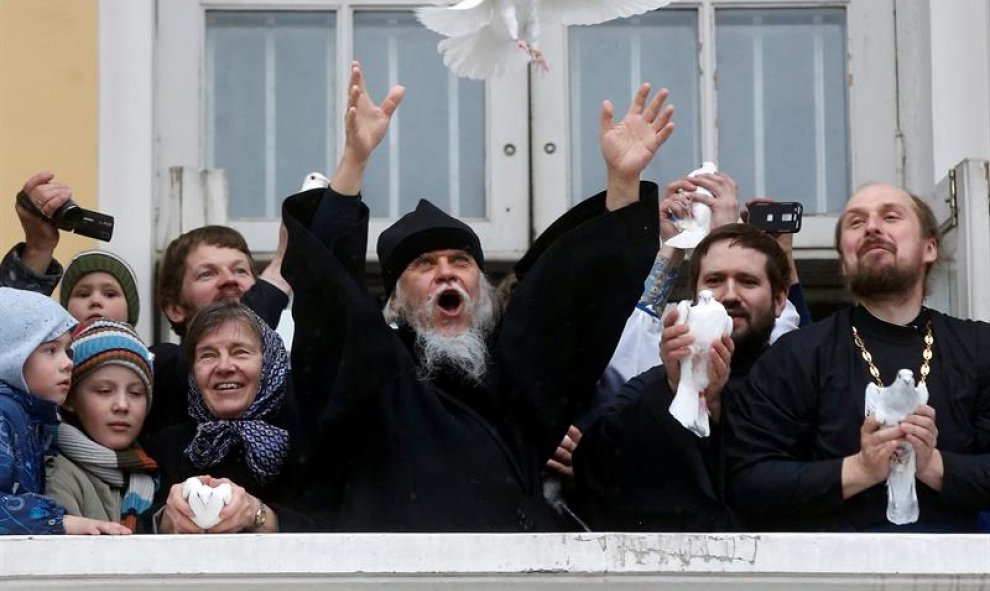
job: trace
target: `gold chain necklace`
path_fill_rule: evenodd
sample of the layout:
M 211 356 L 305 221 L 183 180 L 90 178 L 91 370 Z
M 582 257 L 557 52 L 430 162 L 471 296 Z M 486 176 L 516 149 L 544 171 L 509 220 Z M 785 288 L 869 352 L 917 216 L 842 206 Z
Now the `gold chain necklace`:
M 925 384 L 930 371 L 930 362 L 933 355 L 932 350 L 934 341 L 931 322 L 929 319 L 926 324 L 926 333 L 924 337 L 925 347 L 922 354 L 922 363 L 919 371 L 920 379 L 918 383 L 919 386 Z M 880 373 L 878 369 L 873 362 L 873 358 L 866 348 L 864 343 L 859 335 L 856 327 L 852 325 L 852 331 L 854 342 L 860 350 L 863 360 L 867 363 L 869 371 L 872 376 L 875 383 L 881 388 L 886 387 L 881 380 Z

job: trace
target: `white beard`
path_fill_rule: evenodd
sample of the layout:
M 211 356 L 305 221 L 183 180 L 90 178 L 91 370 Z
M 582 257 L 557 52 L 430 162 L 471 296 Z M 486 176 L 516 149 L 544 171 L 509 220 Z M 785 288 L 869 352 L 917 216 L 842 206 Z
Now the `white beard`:
M 470 320 L 468 328 L 457 334 L 445 334 L 434 327 L 433 312 L 436 308 L 435 301 L 440 292 L 431 295 L 420 309 L 409 310 L 400 283 L 396 284 L 395 291 L 387 303 L 383 312 L 386 322 L 395 325 L 409 325 L 416 334 L 415 348 L 419 356 L 418 377 L 422 380 L 433 379 L 441 369 L 451 369 L 474 384 L 482 385 L 489 361 L 487 338 L 495 324 L 494 303 L 494 289 L 483 274 L 479 282 L 480 294 L 476 302 L 463 288 L 456 284 L 449 286 L 459 292 Z

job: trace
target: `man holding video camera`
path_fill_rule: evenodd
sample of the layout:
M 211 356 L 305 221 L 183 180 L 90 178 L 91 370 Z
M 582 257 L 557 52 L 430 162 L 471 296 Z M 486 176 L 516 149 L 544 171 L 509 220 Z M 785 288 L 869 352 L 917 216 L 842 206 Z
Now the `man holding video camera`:
M 12 248 L 0 263 L 0 286 L 29 290 L 51 295 L 61 277 L 63 268 L 52 256 L 59 240 L 59 232 L 55 225 L 19 204 L 15 204 L 15 209 L 25 234 L 25 240 Z M 54 173 L 46 171 L 34 174 L 25 182 L 22 191 L 42 214 L 50 216 L 71 200 L 72 192 L 68 185 L 54 181 Z

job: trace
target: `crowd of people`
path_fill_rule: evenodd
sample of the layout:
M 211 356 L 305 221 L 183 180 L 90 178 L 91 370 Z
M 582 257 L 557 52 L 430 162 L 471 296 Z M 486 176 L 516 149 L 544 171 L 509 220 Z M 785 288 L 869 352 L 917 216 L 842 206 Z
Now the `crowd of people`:
M 898 187 L 876 183 L 858 189 L 845 205 L 835 229 L 835 246 L 854 305 L 812 324 L 797 273 L 789 234 L 771 235 L 747 223 L 736 184 L 725 172 L 683 177 L 660 188 L 640 176 L 674 130 L 667 92 L 642 84 L 621 121 L 605 101 L 599 138 L 607 176 L 606 189 L 574 207 L 545 231 L 497 289 L 486 276 L 483 246 L 472 228 L 425 200 L 382 233 L 376 245 L 385 291 L 383 302 L 365 286 L 369 212 L 361 197 L 364 171 L 405 95 L 398 85 L 378 104 L 368 94 L 357 62 L 350 75 L 344 151 L 327 187 L 303 191 L 284 200 L 278 253 L 259 275 L 244 238 L 228 227 L 204 226 L 172 240 L 160 262 L 155 299 L 182 343 L 145 344 L 134 329 L 142 309 L 134 273 L 124 258 L 103 249 L 78 253 L 64 270 L 53 255 L 60 235 L 48 217 L 72 196 L 50 171 L 32 176 L 21 189 L 44 216 L 14 206 L 26 236 L 0 264 L 0 534 L 70 534 L 294 532 L 733 531 L 979 531 L 981 511 L 990 510 L 990 355 L 990 324 L 951 317 L 924 306 L 928 276 L 939 255 L 939 229 L 927 204 Z M 666 244 L 697 202 L 712 209 L 711 230 L 689 257 L 689 291 L 708 290 L 730 316 L 733 329 L 706 352 L 708 383 L 700 401 L 711 418 L 710 436 L 700 438 L 668 411 L 695 337 L 676 311 L 663 313 L 686 252 Z M 906 369 L 927 389 L 927 399 L 895 424 L 882 423 L 868 410 L 865 389 L 890 385 Z M 909 524 L 888 520 L 888 477 L 910 449 L 919 513 Z M 226 494 L 215 520 L 205 524 L 188 481 Z M 274 328 L 291 298 L 295 330 L 290 354 Z M 50 297 L 60 282 L 59 304 Z

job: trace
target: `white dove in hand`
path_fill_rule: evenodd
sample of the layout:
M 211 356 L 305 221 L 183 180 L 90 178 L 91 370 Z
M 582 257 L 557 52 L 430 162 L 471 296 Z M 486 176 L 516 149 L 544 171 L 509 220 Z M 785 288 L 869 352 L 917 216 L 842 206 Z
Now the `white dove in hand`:
M 538 47 L 540 22 L 558 22 L 567 25 L 587 25 L 648 12 L 667 5 L 671 0 L 463 0 L 452 6 L 421 7 L 415 12 L 419 21 L 429 29 L 446 37 L 437 45 L 446 66 L 458 76 L 476 79 L 486 79 L 519 69 L 532 60 L 546 70 L 546 63 Z
M 690 347 L 692 353 L 680 361 L 680 377 L 675 396 L 669 408 L 669 412 L 680 424 L 700 437 L 706 437 L 710 434 L 709 411 L 702 391 L 709 386 L 708 362 L 712 345 L 724 335 L 730 335 L 734 326 L 732 320 L 721 303 L 714 299 L 712 292 L 708 290 L 701 290 L 698 295 L 698 302 L 693 307 L 688 300 L 681 301 L 677 307 L 677 324 L 687 323 L 694 341 Z
M 922 383 L 916 387 L 911 370 L 901 369 L 893 383 L 883 389 L 871 382 L 866 389 L 866 415 L 872 414 L 879 424 L 884 427 L 895 426 L 928 400 L 927 387 Z M 901 525 L 916 522 L 919 516 L 919 507 L 916 491 L 916 454 L 910 443 L 905 441 L 900 443 L 891 460 L 891 469 L 887 479 L 888 505 L 886 514 L 888 521 L 896 525 Z
M 693 249 L 710 232 L 712 211 L 709 206 L 700 202 L 692 202 L 691 207 L 691 217 L 679 220 L 674 224 L 682 231 L 667 241 L 666 245 L 680 249 Z M 714 174 L 718 171 L 716 165 L 711 162 L 704 162 L 701 168 L 691 172 L 688 178 L 702 174 Z M 711 192 L 704 188 L 699 186 L 695 191 L 712 197 Z
M 305 178 L 301 186 L 300 191 L 301 192 L 319 188 L 326 188 L 330 185 L 330 180 L 322 174 L 318 172 L 310 172 Z

